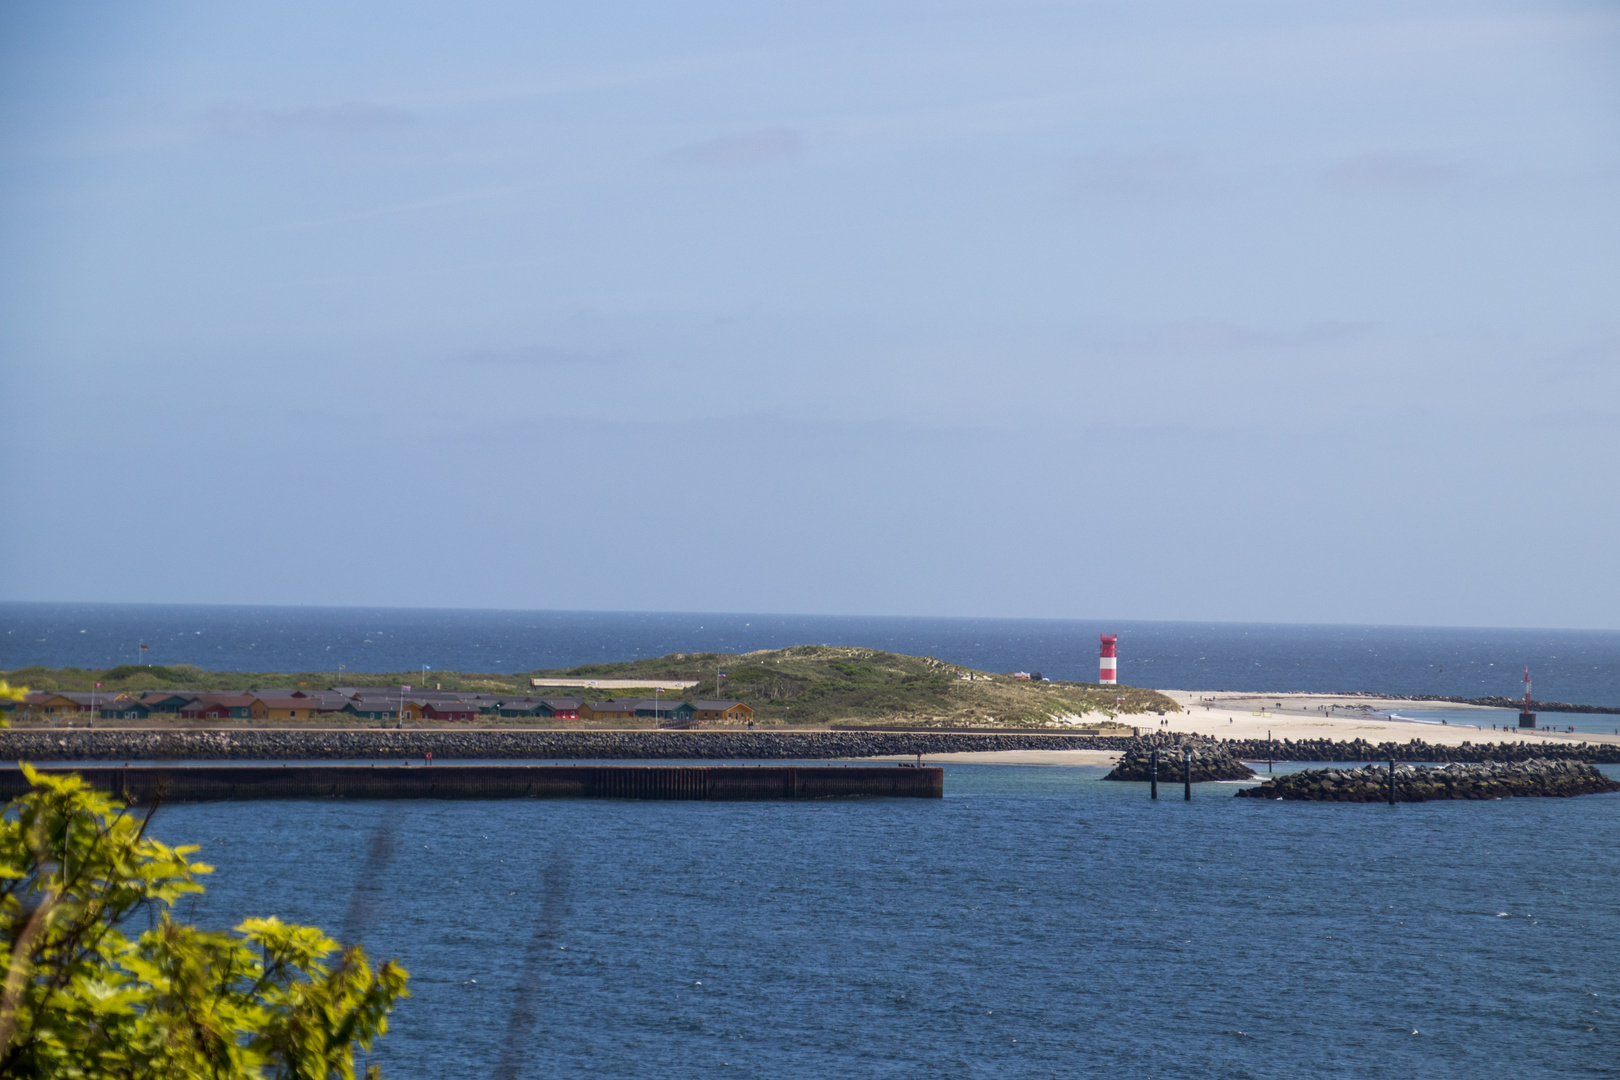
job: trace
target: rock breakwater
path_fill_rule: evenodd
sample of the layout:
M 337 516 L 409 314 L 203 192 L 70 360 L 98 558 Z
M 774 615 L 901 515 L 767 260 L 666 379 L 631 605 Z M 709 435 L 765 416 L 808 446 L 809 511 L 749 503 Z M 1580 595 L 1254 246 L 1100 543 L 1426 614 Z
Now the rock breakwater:
M 1340 741 L 1324 739 L 1289 740 L 1265 740 L 1261 739 L 1219 740 L 1236 756 L 1249 761 L 1348 762 L 1386 761 L 1436 763 L 1450 762 L 1525 761 L 1534 759 L 1582 761 L 1594 764 L 1620 764 L 1620 744 L 1546 740 L 1539 737 L 1535 739 L 1449 745 L 1431 744 L 1415 739 L 1402 743 L 1387 742 L 1375 744 L 1362 739 Z
M 977 751 L 1103 749 L 1120 751 L 1128 740 L 1084 736 L 867 732 L 609 731 L 401 729 L 326 730 L 124 730 L 0 729 L 0 761 L 139 761 L 204 760 L 239 761 L 420 759 L 431 752 L 436 760 L 523 759 L 527 760 L 734 759 L 764 760 L 850 758 Z
M 1435 769 L 1397 763 L 1395 770 L 1395 799 L 1399 802 L 1493 799 L 1513 797 L 1563 797 L 1620 791 L 1620 785 L 1591 765 L 1580 762 L 1535 759 L 1519 762 L 1452 763 Z M 1353 802 L 1383 802 L 1389 800 L 1389 767 L 1370 765 L 1351 769 L 1313 769 L 1267 779 L 1263 784 L 1236 792 L 1238 797 L 1285 800 Z
M 1155 735 L 1131 740 L 1114 769 L 1103 779 L 1123 781 L 1149 781 L 1153 775 L 1153 753 L 1158 752 L 1158 780 L 1165 783 L 1182 782 L 1185 776 L 1184 754 L 1190 755 L 1191 780 L 1196 783 L 1254 778 L 1256 773 L 1235 756 L 1226 744 L 1212 739 L 1173 735 Z
M 1156 735 L 1142 737 L 875 731 L 618 731 L 415 729 L 120 729 L 0 728 L 0 761 L 322 760 L 394 760 L 420 758 L 430 751 L 438 759 L 616 760 L 623 759 L 812 759 L 1016 750 L 1097 750 L 1123 753 L 1150 740 L 1179 737 Z M 1194 738 L 1239 761 L 1385 762 L 1516 761 L 1537 758 L 1620 765 L 1620 745 L 1522 741 L 1444 746 L 1420 742 L 1372 744 L 1364 740 L 1234 740 Z
M 1470 698 L 1434 695 L 1398 695 L 1379 695 L 1380 700 L 1402 700 L 1418 702 L 1431 702 L 1465 704 L 1518 712 L 1523 706 L 1523 699 L 1500 696 Z M 1534 711 L 1550 713 L 1593 714 L 1620 714 L 1620 707 L 1587 705 L 1563 702 L 1533 701 Z

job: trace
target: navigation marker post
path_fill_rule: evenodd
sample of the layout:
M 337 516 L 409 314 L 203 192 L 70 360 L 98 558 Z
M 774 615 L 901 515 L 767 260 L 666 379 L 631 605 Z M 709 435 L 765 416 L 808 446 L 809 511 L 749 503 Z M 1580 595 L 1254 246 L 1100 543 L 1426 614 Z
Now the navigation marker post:
M 1184 758 L 1184 800 L 1191 801 L 1191 750 L 1184 748 L 1183 752 Z
M 1524 704 L 1519 716 L 1518 726 L 1522 729 L 1534 729 L 1537 725 L 1537 716 L 1532 710 L 1531 685 L 1531 679 L 1527 664 L 1524 669 L 1523 681 L 1525 689 Z
M 1151 753 L 1150 795 L 1150 799 L 1157 800 L 1157 790 L 1159 752 L 1157 748 L 1154 748 Z

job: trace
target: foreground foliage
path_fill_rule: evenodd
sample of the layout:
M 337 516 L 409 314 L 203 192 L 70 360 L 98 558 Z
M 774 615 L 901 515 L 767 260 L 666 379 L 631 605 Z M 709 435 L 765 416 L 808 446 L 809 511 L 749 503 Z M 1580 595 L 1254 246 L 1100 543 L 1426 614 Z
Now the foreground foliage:
M 146 835 L 149 817 L 139 818 L 74 775 L 45 775 L 23 766 L 34 790 L 8 806 L 0 828 L 0 924 L 9 958 L 0 1002 L 0 1077 L 177 1078 L 310 1080 L 355 1077 L 354 1055 L 386 1031 L 389 1011 L 406 992 L 407 973 L 391 961 L 374 968 L 358 946 L 343 950 L 317 928 L 285 924 L 274 918 L 246 920 L 231 933 L 202 930 L 174 920 L 170 911 L 178 900 L 204 890 L 196 879 L 213 868 L 192 860 L 197 846 L 170 847 Z M 151 927 L 131 939 L 122 930 L 135 917 Z
M 27 697 L 28 687 L 12 687 L 5 678 L 0 678 L 0 702 L 21 702 Z M 4 714 L 0 712 L 0 727 L 9 726 L 9 720 Z

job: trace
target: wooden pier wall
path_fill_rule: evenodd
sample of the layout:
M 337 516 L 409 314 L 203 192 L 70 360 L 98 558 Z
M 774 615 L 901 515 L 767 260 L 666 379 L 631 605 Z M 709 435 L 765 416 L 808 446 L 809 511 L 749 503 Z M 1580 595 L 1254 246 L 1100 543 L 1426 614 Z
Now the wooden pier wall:
M 937 767 L 855 766 L 530 766 L 437 764 L 429 766 L 336 766 L 314 765 L 263 766 L 53 767 L 41 771 L 69 771 L 133 804 L 148 803 L 160 795 L 167 802 L 273 799 L 445 799 L 600 798 L 655 800 L 800 800 L 855 797 L 942 798 L 943 770 Z M 0 798 L 11 799 L 29 790 L 20 770 L 0 770 Z

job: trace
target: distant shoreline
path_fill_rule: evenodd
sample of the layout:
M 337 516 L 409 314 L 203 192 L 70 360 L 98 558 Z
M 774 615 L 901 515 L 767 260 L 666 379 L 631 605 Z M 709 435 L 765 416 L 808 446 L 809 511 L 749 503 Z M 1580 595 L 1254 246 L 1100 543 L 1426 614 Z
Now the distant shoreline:
M 1215 700 L 1247 700 L 1271 697 L 1322 699 L 1345 699 L 1369 702 L 1408 702 L 1441 703 L 1477 708 L 1519 711 L 1523 706 L 1523 699 L 1498 696 L 1466 698 L 1460 696 L 1387 694 L 1364 691 L 1350 693 L 1302 692 L 1298 691 L 1274 693 L 1262 692 L 1209 691 L 1204 693 Z M 1577 715 L 1607 714 L 1620 715 L 1620 706 L 1600 706 L 1538 700 L 1532 699 L 1533 711 Z

